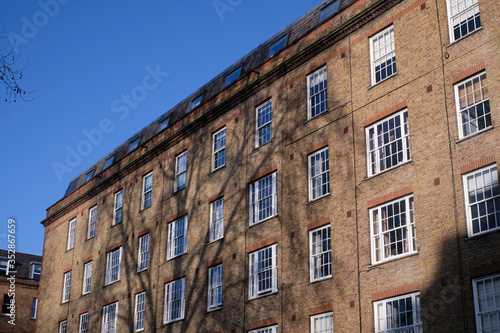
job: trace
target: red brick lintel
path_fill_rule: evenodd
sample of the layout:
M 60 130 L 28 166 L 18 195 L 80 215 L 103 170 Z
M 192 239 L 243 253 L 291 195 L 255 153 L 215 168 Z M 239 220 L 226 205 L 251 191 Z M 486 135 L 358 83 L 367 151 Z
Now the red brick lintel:
M 164 283 L 166 283 L 182 278 L 186 276 L 186 272 L 184 270 L 183 272 L 169 276 L 168 276 L 164 279 Z
M 173 215 L 166 219 L 166 223 L 172 222 L 173 221 L 185 215 L 188 215 L 188 211 L 187 209 L 183 211 L 174 215 Z
M 260 178 L 277 170 L 277 164 L 275 164 L 270 167 L 265 169 L 264 169 L 250 177 L 249 177 L 247 182 L 250 183 Z
M 209 203 L 216 201 L 218 199 L 223 197 L 224 195 L 224 191 L 222 191 L 210 197 L 208 200 Z
M 461 166 L 460 170 L 462 175 L 469 172 L 480 168 L 496 162 L 496 159 L 494 155 L 489 156 L 476 161 Z
M 420 290 L 419 282 L 414 284 L 408 285 L 392 289 L 377 293 L 372 294 L 372 301 L 376 301 L 380 300 L 410 293 L 415 292 Z
M 85 309 L 81 309 L 79 312 L 80 315 L 89 311 L 89 308 L 83 308 Z
M 329 217 L 330 216 L 326 217 L 314 222 L 307 225 L 307 229 L 308 231 L 319 227 L 327 224 L 331 222 L 331 218 Z
M 137 237 L 141 237 L 141 236 L 145 235 L 150 232 L 150 228 L 147 228 L 143 230 L 137 234 Z
M 489 275 L 494 274 L 500 272 L 500 264 L 498 263 L 496 264 L 485 265 L 483 266 L 474 268 L 470 270 L 470 276 L 471 278 L 475 278 Z
M 103 303 L 102 301 L 102 306 L 105 306 L 119 301 L 119 297 L 114 297 L 116 298 L 105 300 Z
M 277 317 L 273 317 L 264 320 L 252 323 L 250 323 L 245 326 L 246 330 L 252 330 L 257 328 L 264 327 L 276 324 L 278 324 L 278 319 Z
M 253 252 L 257 250 L 273 244 L 277 243 L 278 240 L 277 237 L 273 237 L 255 244 L 248 247 L 247 249 L 247 253 L 249 253 Z
M 333 304 L 329 304 L 325 305 L 309 309 L 309 316 L 311 316 L 326 312 L 333 311 Z
M 452 84 L 455 84 L 485 69 L 485 65 L 484 61 L 463 71 L 457 75 L 452 77 Z
M 70 267 L 68 267 L 64 269 L 64 273 L 66 273 L 72 270 L 72 269 L 71 265 Z
M 116 243 L 107 248 L 105 252 L 107 253 L 118 248 L 122 246 L 122 242 L 117 242 L 119 243 Z
M 328 146 L 328 140 L 325 140 L 311 147 L 306 151 L 307 155 L 311 154 L 311 153 L 327 146 Z
M 84 259 L 83 263 L 85 264 L 93 260 L 93 256 L 91 256 L 89 257 L 85 259 Z
M 140 293 L 146 291 L 146 288 L 144 287 L 139 288 L 135 289 L 133 294 L 135 295 Z
M 61 322 L 65 320 L 67 320 L 68 316 L 67 315 L 65 316 L 59 317 L 58 321 Z
M 366 127 L 390 115 L 407 107 L 407 101 L 404 101 L 390 108 L 371 117 L 367 119 L 363 122 L 363 126 Z
M 412 193 L 413 191 L 412 186 L 408 186 L 398 191 L 391 193 L 387 195 L 376 198 L 372 200 L 368 201 L 368 208 L 372 208 L 385 202 L 387 202 Z
M 220 257 L 214 260 L 208 261 L 206 265 L 207 267 L 211 267 L 222 263 L 223 261 L 223 257 Z

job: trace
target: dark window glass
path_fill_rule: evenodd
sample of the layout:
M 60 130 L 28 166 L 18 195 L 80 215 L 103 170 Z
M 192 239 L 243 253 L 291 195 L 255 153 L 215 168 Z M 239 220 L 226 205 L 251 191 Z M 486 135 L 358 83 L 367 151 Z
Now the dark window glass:
M 197 107 L 201 104 L 201 102 L 203 95 L 200 95 L 194 99 L 191 103 L 189 109 L 189 111 Z
M 158 128 L 157 133 L 158 133 L 164 129 L 167 128 L 169 123 L 170 117 L 167 117 L 167 118 L 161 121 Z
M 269 56 L 271 56 L 277 53 L 285 47 L 287 39 L 287 34 L 280 39 L 271 45 L 269 53 Z
M 240 75 L 241 70 L 241 66 L 232 72 L 226 77 L 225 86 L 227 86 L 229 85 L 238 79 Z
M 91 179 L 93 175 L 94 170 L 91 170 L 91 171 L 87 173 L 85 177 L 84 182 L 85 183 Z
M 337 13 L 339 7 L 340 1 L 338 0 L 336 0 L 321 10 L 318 23 L 321 23 L 334 14 Z
M 105 164 L 103 170 L 108 168 L 108 167 L 112 165 L 115 157 L 115 155 L 112 156 L 107 159 Z
M 129 153 L 135 149 L 136 149 L 139 143 L 140 138 L 138 138 L 136 139 L 130 143 L 127 153 Z

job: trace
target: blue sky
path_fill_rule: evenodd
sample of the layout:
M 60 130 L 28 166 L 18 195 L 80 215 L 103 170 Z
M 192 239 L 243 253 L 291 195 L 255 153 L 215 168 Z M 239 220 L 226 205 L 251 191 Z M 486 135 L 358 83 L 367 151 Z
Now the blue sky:
M 154 0 L 143 1 L 117 0 L 102 1 L 50 0 L 33 1 L 1 0 L 0 5 L 0 48 L 2 53 L 10 52 L 12 42 L 17 40 L 18 68 L 26 67 L 21 83 L 24 90 L 35 90 L 30 96 L 34 101 L 3 102 L 4 92 L 0 89 L 0 139 L 5 150 L 0 165 L 0 249 L 7 249 L 8 218 L 16 220 L 16 251 L 37 254 L 42 253 L 44 229 L 40 222 L 46 217 L 46 209 L 62 197 L 71 179 L 75 177 L 191 93 L 320 2 L 291 0 L 204 0 L 188 1 Z M 112 129 L 93 144 L 80 161 L 74 159 L 70 168 L 55 173 L 54 166 L 58 163 L 68 166 L 66 159 L 69 150 L 76 150 L 86 137 L 84 133 L 98 128 L 104 119 L 111 121 Z M 126 115 L 114 112 L 113 106 L 123 105 L 123 96 L 131 94 L 136 87 L 144 86 L 143 80 L 149 73 L 148 90 Z

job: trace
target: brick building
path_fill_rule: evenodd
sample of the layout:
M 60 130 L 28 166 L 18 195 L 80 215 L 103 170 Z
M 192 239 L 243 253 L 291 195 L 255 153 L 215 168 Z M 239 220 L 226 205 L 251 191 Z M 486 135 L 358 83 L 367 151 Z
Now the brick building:
M 496 157 L 500 159 L 499 130 L 494 126 L 500 122 L 500 22 L 497 0 L 330 0 L 324 1 L 167 112 L 71 182 L 65 196 L 46 211 L 43 273 L 38 332 L 126 332 L 130 331 L 163 332 L 394 332 L 403 327 L 412 332 L 493 332 L 500 330 L 500 199 Z
M 39 283 L 41 271 L 42 260 L 41 256 L 15 252 L 15 258 L 9 257 L 10 253 L 6 250 L 0 250 L 0 298 L 2 301 L 2 310 L 0 318 L 0 333 L 19 332 L 23 332 L 28 333 L 35 332 L 35 322 L 37 317 L 37 313 L 39 292 Z M 10 259 L 14 259 L 15 263 L 13 267 Z M 14 280 L 9 277 L 14 276 Z

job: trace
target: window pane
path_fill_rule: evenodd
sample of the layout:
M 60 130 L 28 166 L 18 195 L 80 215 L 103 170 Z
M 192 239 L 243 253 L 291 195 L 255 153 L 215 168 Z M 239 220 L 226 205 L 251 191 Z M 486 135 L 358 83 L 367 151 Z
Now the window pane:
M 269 53 L 269 57 L 275 54 L 285 47 L 287 39 L 287 35 L 285 35 L 277 41 L 271 45 Z
M 240 75 L 241 69 L 241 67 L 238 67 L 237 69 L 232 72 L 226 77 L 225 86 L 225 87 L 229 85 L 238 79 Z

